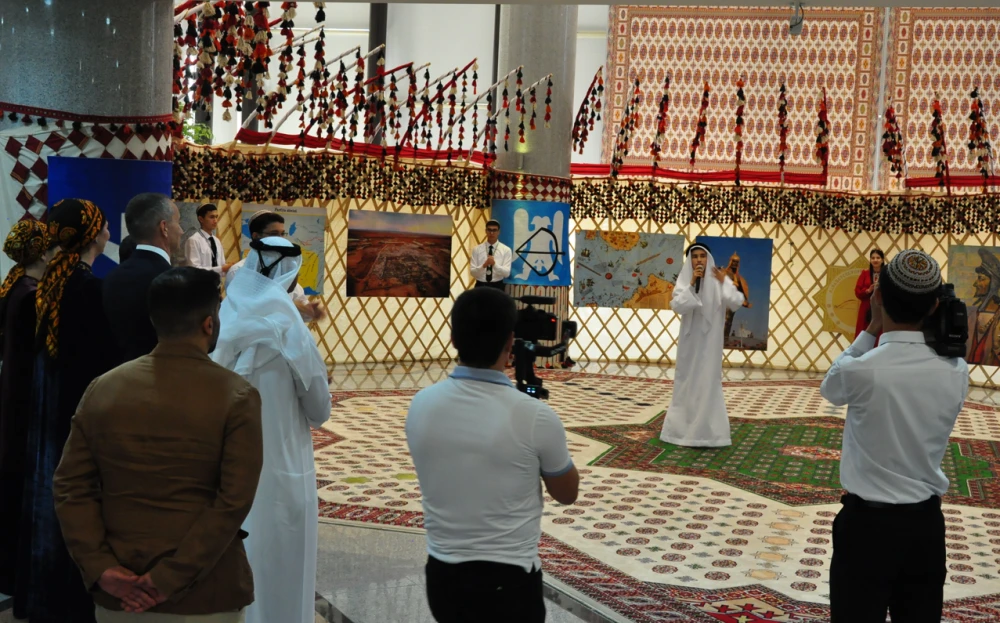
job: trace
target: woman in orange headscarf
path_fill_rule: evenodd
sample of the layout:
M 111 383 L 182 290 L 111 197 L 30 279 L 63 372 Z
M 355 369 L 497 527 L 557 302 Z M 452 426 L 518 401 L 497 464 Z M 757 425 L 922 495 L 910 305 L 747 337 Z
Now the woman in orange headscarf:
M 857 318 L 855 340 L 867 327 L 871 320 L 871 297 L 878 282 L 881 271 L 885 263 L 884 253 L 879 249 L 872 249 L 869 256 L 869 268 L 861 273 L 856 283 L 855 292 L 856 297 L 860 300 L 860 304 Z
M 0 355 L 2 362 L 0 369 L 0 593 L 14 594 L 17 545 L 24 487 L 28 427 L 32 410 L 31 383 L 34 365 L 34 339 L 36 322 L 35 299 L 37 284 L 54 252 L 45 223 L 30 219 L 16 223 L 4 242 L 3 252 L 16 263 L 0 286 Z
M 104 250 L 109 237 L 107 220 L 99 208 L 89 201 L 67 198 L 53 206 L 48 217 L 49 236 L 60 247 L 38 284 L 36 296 L 37 327 L 32 419 L 29 428 L 27 454 L 32 460 L 28 467 L 21 527 L 26 530 L 19 542 L 17 586 L 15 592 L 15 605 L 34 623 L 93 623 L 95 619 L 93 600 L 77 567 L 69 557 L 54 510 L 53 495 L 53 476 L 69 433 L 71 419 L 81 398 L 91 381 L 116 365 L 120 356 L 103 308 L 101 292 L 102 281 L 91 272 L 91 265 Z

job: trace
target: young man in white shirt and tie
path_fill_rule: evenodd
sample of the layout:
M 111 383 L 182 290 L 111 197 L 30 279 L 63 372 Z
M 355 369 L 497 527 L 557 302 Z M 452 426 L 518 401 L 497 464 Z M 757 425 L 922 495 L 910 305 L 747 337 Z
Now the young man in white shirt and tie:
M 871 323 L 833 364 L 821 385 L 821 394 L 834 405 L 848 405 L 840 470 L 841 484 L 847 492 L 833 526 L 833 552 L 830 581 L 831 623 L 884 623 L 887 609 L 894 623 L 937 623 L 941 620 L 946 569 L 945 526 L 940 500 L 950 484 L 940 465 L 968 389 L 968 367 L 964 359 L 939 356 L 926 342 L 922 326 L 939 305 L 940 270 L 934 259 L 919 250 L 904 250 L 885 266 L 873 296 Z M 881 331 L 880 346 L 872 349 Z
M 495 220 L 489 220 L 486 227 L 487 240 L 473 249 L 470 265 L 470 271 L 476 282 L 475 287 L 491 287 L 502 290 L 504 289 L 504 280 L 509 276 L 511 271 L 512 253 L 511 249 L 498 241 L 500 230 L 500 223 Z
M 200 227 L 198 231 L 187 240 L 186 256 L 192 266 L 225 275 L 233 264 L 225 262 L 225 255 L 221 241 L 215 234 L 218 221 L 217 207 L 212 204 L 206 204 L 199 207 L 196 213 Z

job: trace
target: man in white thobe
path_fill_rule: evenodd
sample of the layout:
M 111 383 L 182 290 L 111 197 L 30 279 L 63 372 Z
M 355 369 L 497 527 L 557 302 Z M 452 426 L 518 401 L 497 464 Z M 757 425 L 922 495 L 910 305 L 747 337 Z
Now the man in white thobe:
M 729 421 L 722 390 L 722 364 L 723 332 L 726 310 L 738 310 L 745 300 L 724 271 L 715 266 L 710 250 L 706 245 L 695 243 L 686 252 L 687 260 L 678 277 L 671 301 L 671 309 L 682 316 L 672 399 L 659 437 L 663 441 L 681 446 L 698 447 L 721 447 L 731 445 Z
M 284 217 L 277 213 L 266 210 L 262 210 L 253 214 L 247 223 L 252 241 L 268 237 L 286 237 Z M 317 303 L 311 302 L 306 295 L 302 286 L 296 281 L 294 287 L 288 294 L 299 312 L 302 321 L 308 323 L 321 320 L 326 316 L 325 310 Z M 232 265 L 225 274 L 225 284 L 227 291 L 238 272 L 246 262 L 246 257 Z
M 301 266 L 301 248 L 281 237 L 271 237 L 254 241 L 243 268 L 232 282 L 220 310 L 221 333 L 212 359 L 247 379 L 261 393 L 264 462 L 256 497 L 244 527 L 250 536 L 244 542 L 255 580 L 255 601 L 247 610 L 246 623 L 314 623 L 318 525 L 318 502 L 313 449 L 310 427 L 318 428 L 330 417 L 331 401 L 327 368 L 314 340 L 289 297 Z

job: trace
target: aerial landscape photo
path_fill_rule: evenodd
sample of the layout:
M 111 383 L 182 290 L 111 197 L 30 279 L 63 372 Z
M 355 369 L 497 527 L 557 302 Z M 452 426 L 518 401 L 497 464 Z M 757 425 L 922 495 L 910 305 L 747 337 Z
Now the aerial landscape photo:
M 451 250 L 453 223 L 451 216 L 379 212 L 364 210 L 350 210 L 348 225 L 347 276 L 347 297 L 412 297 L 431 298 L 448 297 L 450 289 Z

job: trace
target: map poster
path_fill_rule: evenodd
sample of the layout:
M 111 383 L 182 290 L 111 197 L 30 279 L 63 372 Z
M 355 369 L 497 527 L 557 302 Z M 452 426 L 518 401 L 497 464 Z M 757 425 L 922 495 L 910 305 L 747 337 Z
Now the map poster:
M 286 238 L 301 247 L 303 261 L 298 280 L 307 295 L 323 295 L 325 260 L 325 239 L 326 213 L 325 209 L 299 206 L 279 206 L 244 203 L 242 207 L 241 222 L 241 246 L 244 258 L 248 254 L 250 241 L 249 220 L 257 211 L 266 210 L 281 214 L 285 220 Z
M 724 348 L 739 350 L 766 350 L 769 332 L 770 291 L 773 245 L 772 239 L 713 237 L 700 236 L 695 240 L 708 246 L 717 266 L 727 271 L 737 287 L 744 294 L 745 300 L 743 307 L 734 312 L 726 311 L 724 330 Z
M 565 203 L 519 200 L 496 200 L 492 201 L 491 217 L 500 223 L 499 241 L 512 249 L 511 275 L 504 280 L 510 284 L 565 286 L 571 285 L 568 250 L 570 205 Z
M 575 275 L 574 304 L 580 307 L 621 307 L 635 309 L 669 309 L 674 286 L 683 262 L 684 239 L 681 235 L 626 232 L 581 231 L 576 234 L 574 266 Z
M 846 335 L 853 340 L 860 306 L 860 302 L 855 293 L 855 286 L 861 272 L 869 267 L 869 260 L 865 255 L 859 255 L 857 259 L 848 266 L 834 265 L 827 266 L 825 284 L 813 298 L 823 313 L 823 331 Z
M 347 268 L 347 297 L 403 297 L 442 298 L 450 295 L 453 218 L 449 215 L 434 215 L 356 210 L 350 210 L 348 222 Z
M 969 343 L 965 359 L 969 364 L 1000 366 L 1000 248 L 992 247 L 954 245 L 949 248 L 948 261 L 948 282 L 954 284 L 956 296 L 966 304 L 969 324 Z

